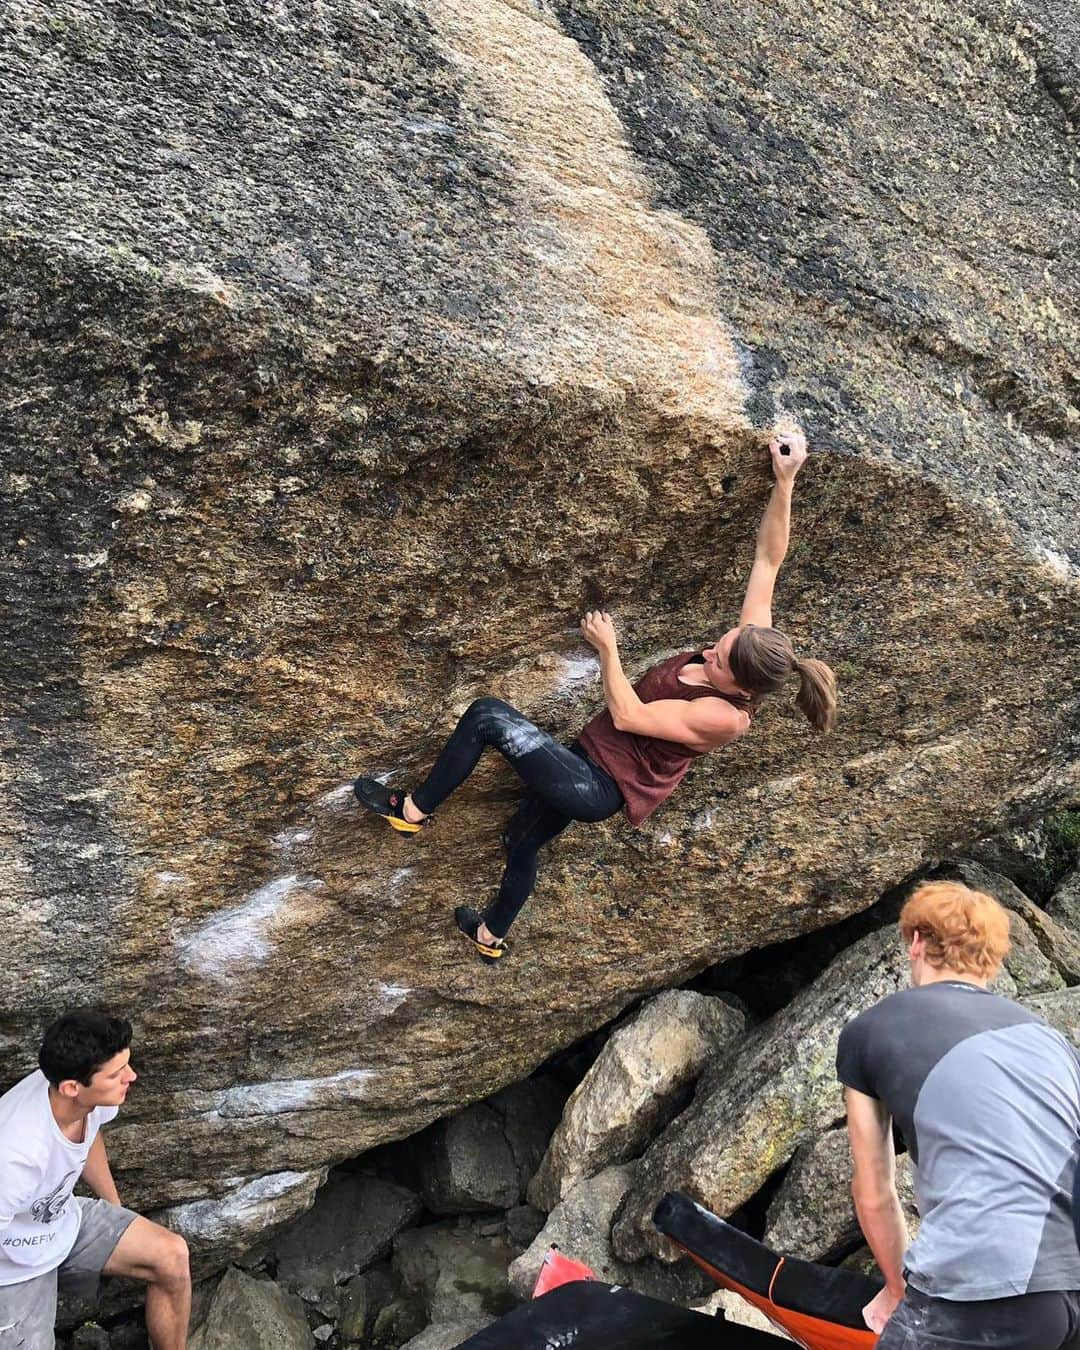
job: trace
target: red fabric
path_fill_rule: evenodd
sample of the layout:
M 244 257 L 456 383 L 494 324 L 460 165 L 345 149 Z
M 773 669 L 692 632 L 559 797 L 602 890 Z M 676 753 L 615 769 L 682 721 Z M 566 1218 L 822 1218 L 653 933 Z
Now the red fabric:
M 612 776 L 622 791 L 630 824 L 638 825 L 670 795 L 682 780 L 693 759 L 702 753 L 677 743 L 618 730 L 606 708 L 588 723 L 578 738 L 589 757 Z M 727 697 L 708 685 L 689 685 L 678 680 L 678 673 L 696 653 L 687 651 L 652 667 L 633 687 L 644 703 L 667 699 L 693 700 L 702 697 Z M 740 707 L 746 707 L 744 700 L 731 697 L 726 700 Z
M 588 1266 L 564 1256 L 554 1244 L 545 1256 L 531 1297 L 538 1298 L 554 1289 L 566 1284 L 577 1281 L 596 1280 L 595 1274 Z

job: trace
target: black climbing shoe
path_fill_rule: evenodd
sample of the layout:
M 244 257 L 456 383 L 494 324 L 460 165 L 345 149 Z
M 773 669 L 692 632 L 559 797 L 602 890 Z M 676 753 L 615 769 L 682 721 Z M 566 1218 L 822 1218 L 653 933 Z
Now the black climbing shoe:
M 408 834 L 416 834 L 431 821 L 432 817 L 427 815 L 420 823 L 409 822 L 403 816 L 403 806 L 406 794 L 398 789 L 391 789 L 373 777 L 363 776 L 356 779 L 353 789 L 355 796 L 362 806 L 386 819 L 388 824 L 397 831 Z
M 470 906 L 458 906 L 454 912 L 456 926 L 472 943 L 483 961 L 493 963 L 503 958 L 509 952 L 505 939 L 496 939 L 494 945 L 488 944 L 477 938 L 477 932 L 483 917 Z

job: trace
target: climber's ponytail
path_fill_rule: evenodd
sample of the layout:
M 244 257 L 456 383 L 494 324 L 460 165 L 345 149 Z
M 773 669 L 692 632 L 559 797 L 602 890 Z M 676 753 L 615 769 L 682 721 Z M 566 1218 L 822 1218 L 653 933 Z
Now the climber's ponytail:
M 799 676 L 800 686 L 795 699 L 799 707 L 818 732 L 830 732 L 835 724 L 837 705 L 837 684 L 834 672 L 821 660 L 796 658 L 789 639 L 778 629 L 749 624 L 741 629 L 729 652 L 729 661 L 732 673 L 740 687 L 754 694 L 765 695 L 778 691 L 793 673 Z
M 794 660 L 793 667 L 800 680 L 800 686 L 795 698 L 797 704 L 817 732 L 829 733 L 835 725 L 837 710 L 837 682 L 834 672 L 826 663 L 817 659 L 807 658 Z

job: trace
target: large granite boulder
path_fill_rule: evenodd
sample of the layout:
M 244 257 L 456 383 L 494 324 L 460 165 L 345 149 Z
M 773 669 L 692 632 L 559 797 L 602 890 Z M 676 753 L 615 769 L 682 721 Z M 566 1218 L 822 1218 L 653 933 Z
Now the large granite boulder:
M 1080 868 L 1069 873 L 1060 881 L 1046 905 L 1046 910 L 1049 915 L 1076 937 L 1080 939 Z
M 745 1028 L 746 1017 L 718 998 L 683 990 L 672 990 L 650 999 L 629 1021 L 614 1032 L 569 1101 L 540 1166 L 528 1189 L 531 1202 L 550 1211 L 584 1178 L 635 1157 L 685 1102 L 688 1092 L 707 1063 Z
M 871 0 L 719 6 L 699 0 L 379 0 L 279 0 L 8 0 L 0 37 L 0 282 L 3 796 L 1 1077 L 26 1070 L 43 1022 L 67 1004 L 103 1002 L 132 1012 L 144 1076 L 108 1138 L 126 1200 L 145 1208 L 217 1199 L 262 1176 L 313 1172 L 489 1095 L 637 998 L 735 953 L 834 921 L 927 861 L 1076 791 L 1072 744 L 1077 606 L 1077 285 L 1068 71 L 1076 9 L 1008 0 L 897 0 L 884 24 Z M 629 671 L 717 633 L 735 617 L 769 480 L 759 437 L 782 414 L 803 422 L 819 454 L 800 480 L 793 549 L 776 610 L 801 650 L 833 660 L 844 697 L 838 733 L 821 742 L 782 699 L 637 833 L 619 821 L 572 830 L 554 849 L 509 960 L 494 971 L 477 962 L 448 922 L 454 903 L 491 896 L 514 782 L 502 766 L 487 767 L 420 839 L 400 839 L 350 806 L 347 781 L 362 767 L 413 782 L 471 697 L 499 693 L 563 736 L 599 705 L 594 663 L 573 635 L 581 606 L 602 602 L 617 612 Z

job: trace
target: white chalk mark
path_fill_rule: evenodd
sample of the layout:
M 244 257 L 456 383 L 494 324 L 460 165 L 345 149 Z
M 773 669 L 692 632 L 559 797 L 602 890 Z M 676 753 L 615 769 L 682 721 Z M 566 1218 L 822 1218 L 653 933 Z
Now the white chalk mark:
M 343 1102 L 354 1102 L 366 1097 L 370 1081 L 377 1076 L 377 1071 L 370 1069 L 344 1070 L 324 1078 L 277 1080 L 235 1087 L 224 1093 L 218 1106 L 219 1116 L 226 1118 L 252 1117 L 329 1107 Z
M 398 984 L 379 983 L 377 999 L 381 1009 L 388 1014 L 400 1006 L 412 991 L 410 987 Z
M 387 890 L 392 893 L 396 893 L 409 882 L 416 870 L 415 866 L 406 866 L 395 870 L 391 875 L 386 882 Z
M 177 884 L 185 882 L 187 879 L 184 874 L 168 871 L 162 871 L 157 873 L 155 879 L 160 886 L 164 886 Z
M 253 892 L 238 905 L 209 917 L 177 943 L 177 956 L 183 966 L 197 974 L 222 979 L 230 977 L 235 966 L 260 964 L 270 954 L 271 942 L 266 932 L 267 926 L 277 915 L 293 892 L 299 889 L 310 890 L 322 887 L 324 883 L 320 879 L 290 874 L 270 882 Z
M 576 657 L 562 657 L 563 668 L 556 680 L 555 689 L 560 690 L 574 689 L 581 684 L 594 682 L 599 677 L 599 662 L 595 656 L 578 656 Z
M 339 786 L 321 795 L 316 801 L 315 805 L 319 808 L 334 810 L 339 810 L 347 804 L 352 795 L 352 783 L 350 782 Z
M 272 841 L 275 846 L 281 849 L 287 850 L 299 844 L 310 841 L 313 836 L 313 831 L 309 829 L 295 829 L 291 830 L 285 830 L 274 836 Z

